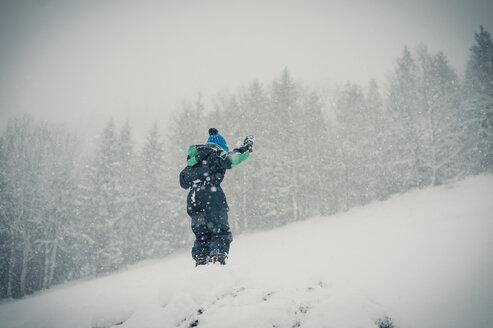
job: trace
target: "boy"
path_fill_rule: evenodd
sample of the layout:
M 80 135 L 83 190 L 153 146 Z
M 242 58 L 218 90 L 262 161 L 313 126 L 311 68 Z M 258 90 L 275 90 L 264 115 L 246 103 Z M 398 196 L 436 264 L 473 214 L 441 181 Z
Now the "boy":
M 224 265 L 228 256 L 232 235 L 228 222 L 228 207 L 225 195 L 220 185 L 227 169 L 233 168 L 249 157 L 253 150 L 254 136 L 246 137 L 242 146 L 230 152 L 225 139 L 219 134 L 217 129 L 211 128 L 209 132 L 209 137 L 205 145 L 193 145 L 188 148 L 187 166 L 180 174 L 180 183 L 182 188 L 190 190 L 187 199 L 187 212 L 191 218 L 191 226 L 196 238 L 192 251 L 192 256 L 196 262 L 196 266 L 206 264 L 210 262 Z

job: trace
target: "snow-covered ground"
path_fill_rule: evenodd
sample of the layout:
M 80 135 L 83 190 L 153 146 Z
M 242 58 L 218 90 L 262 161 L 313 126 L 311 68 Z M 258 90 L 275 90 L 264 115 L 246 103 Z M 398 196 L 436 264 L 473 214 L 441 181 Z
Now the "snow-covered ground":
M 395 327 L 493 327 L 493 176 L 479 176 L 444 186 L 409 193 L 330 217 L 319 217 L 271 231 L 240 236 L 233 242 L 228 266 L 213 265 L 196 268 L 187 251 L 161 260 L 143 263 L 124 272 L 101 278 L 57 287 L 21 300 L 0 302 L 0 328 L 63 328 L 120 327 L 124 328 L 175 327 L 376 327 L 375 321 L 385 316 L 391 317 Z

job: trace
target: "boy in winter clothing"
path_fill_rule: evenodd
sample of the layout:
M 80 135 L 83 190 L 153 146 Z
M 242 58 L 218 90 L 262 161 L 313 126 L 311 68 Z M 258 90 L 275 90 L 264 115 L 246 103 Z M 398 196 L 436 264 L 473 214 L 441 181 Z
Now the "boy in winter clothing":
M 253 149 L 253 137 L 246 137 L 243 146 L 230 152 L 225 139 L 219 134 L 217 129 L 211 128 L 209 132 L 209 137 L 205 145 L 193 145 L 188 148 L 187 166 L 180 174 L 180 183 L 182 188 L 190 190 L 187 199 L 187 212 L 191 218 L 191 226 L 196 238 L 192 251 L 192 257 L 196 260 L 196 265 L 203 265 L 209 262 L 225 264 L 232 239 L 232 234 L 228 222 L 228 207 L 225 195 L 220 185 L 227 169 L 233 168 L 249 157 Z

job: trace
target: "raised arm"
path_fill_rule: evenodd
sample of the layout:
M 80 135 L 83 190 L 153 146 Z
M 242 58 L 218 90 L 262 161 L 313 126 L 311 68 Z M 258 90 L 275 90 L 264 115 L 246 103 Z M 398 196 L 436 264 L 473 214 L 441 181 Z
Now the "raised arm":
M 219 154 L 218 157 L 217 163 L 215 163 L 218 167 L 218 169 L 230 169 L 238 165 L 245 160 L 250 156 L 250 152 L 248 146 L 244 146 L 234 149 L 233 151 L 229 152 L 224 151 Z

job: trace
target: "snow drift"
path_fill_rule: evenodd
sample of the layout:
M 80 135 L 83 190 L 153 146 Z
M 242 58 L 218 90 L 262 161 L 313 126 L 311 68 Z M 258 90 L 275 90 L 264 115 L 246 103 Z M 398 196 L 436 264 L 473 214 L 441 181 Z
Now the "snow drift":
M 195 268 L 188 251 L 164 259 L 143 263 L 126 271 L 101 278 L 58 287 L 18 301 L 3 301 L 0 306 L 0 327 L 74 328 L 119 327 L 125 328 L 168 327 L 372 327 L 382 326 L 407 327 L 493 327 L 493 176 L 480 176 L 439 187 L 415 191 L 334 216 L 315 218 L 270 231 L 240 236 L 233 242 L 228 266 L 211 265 Z

